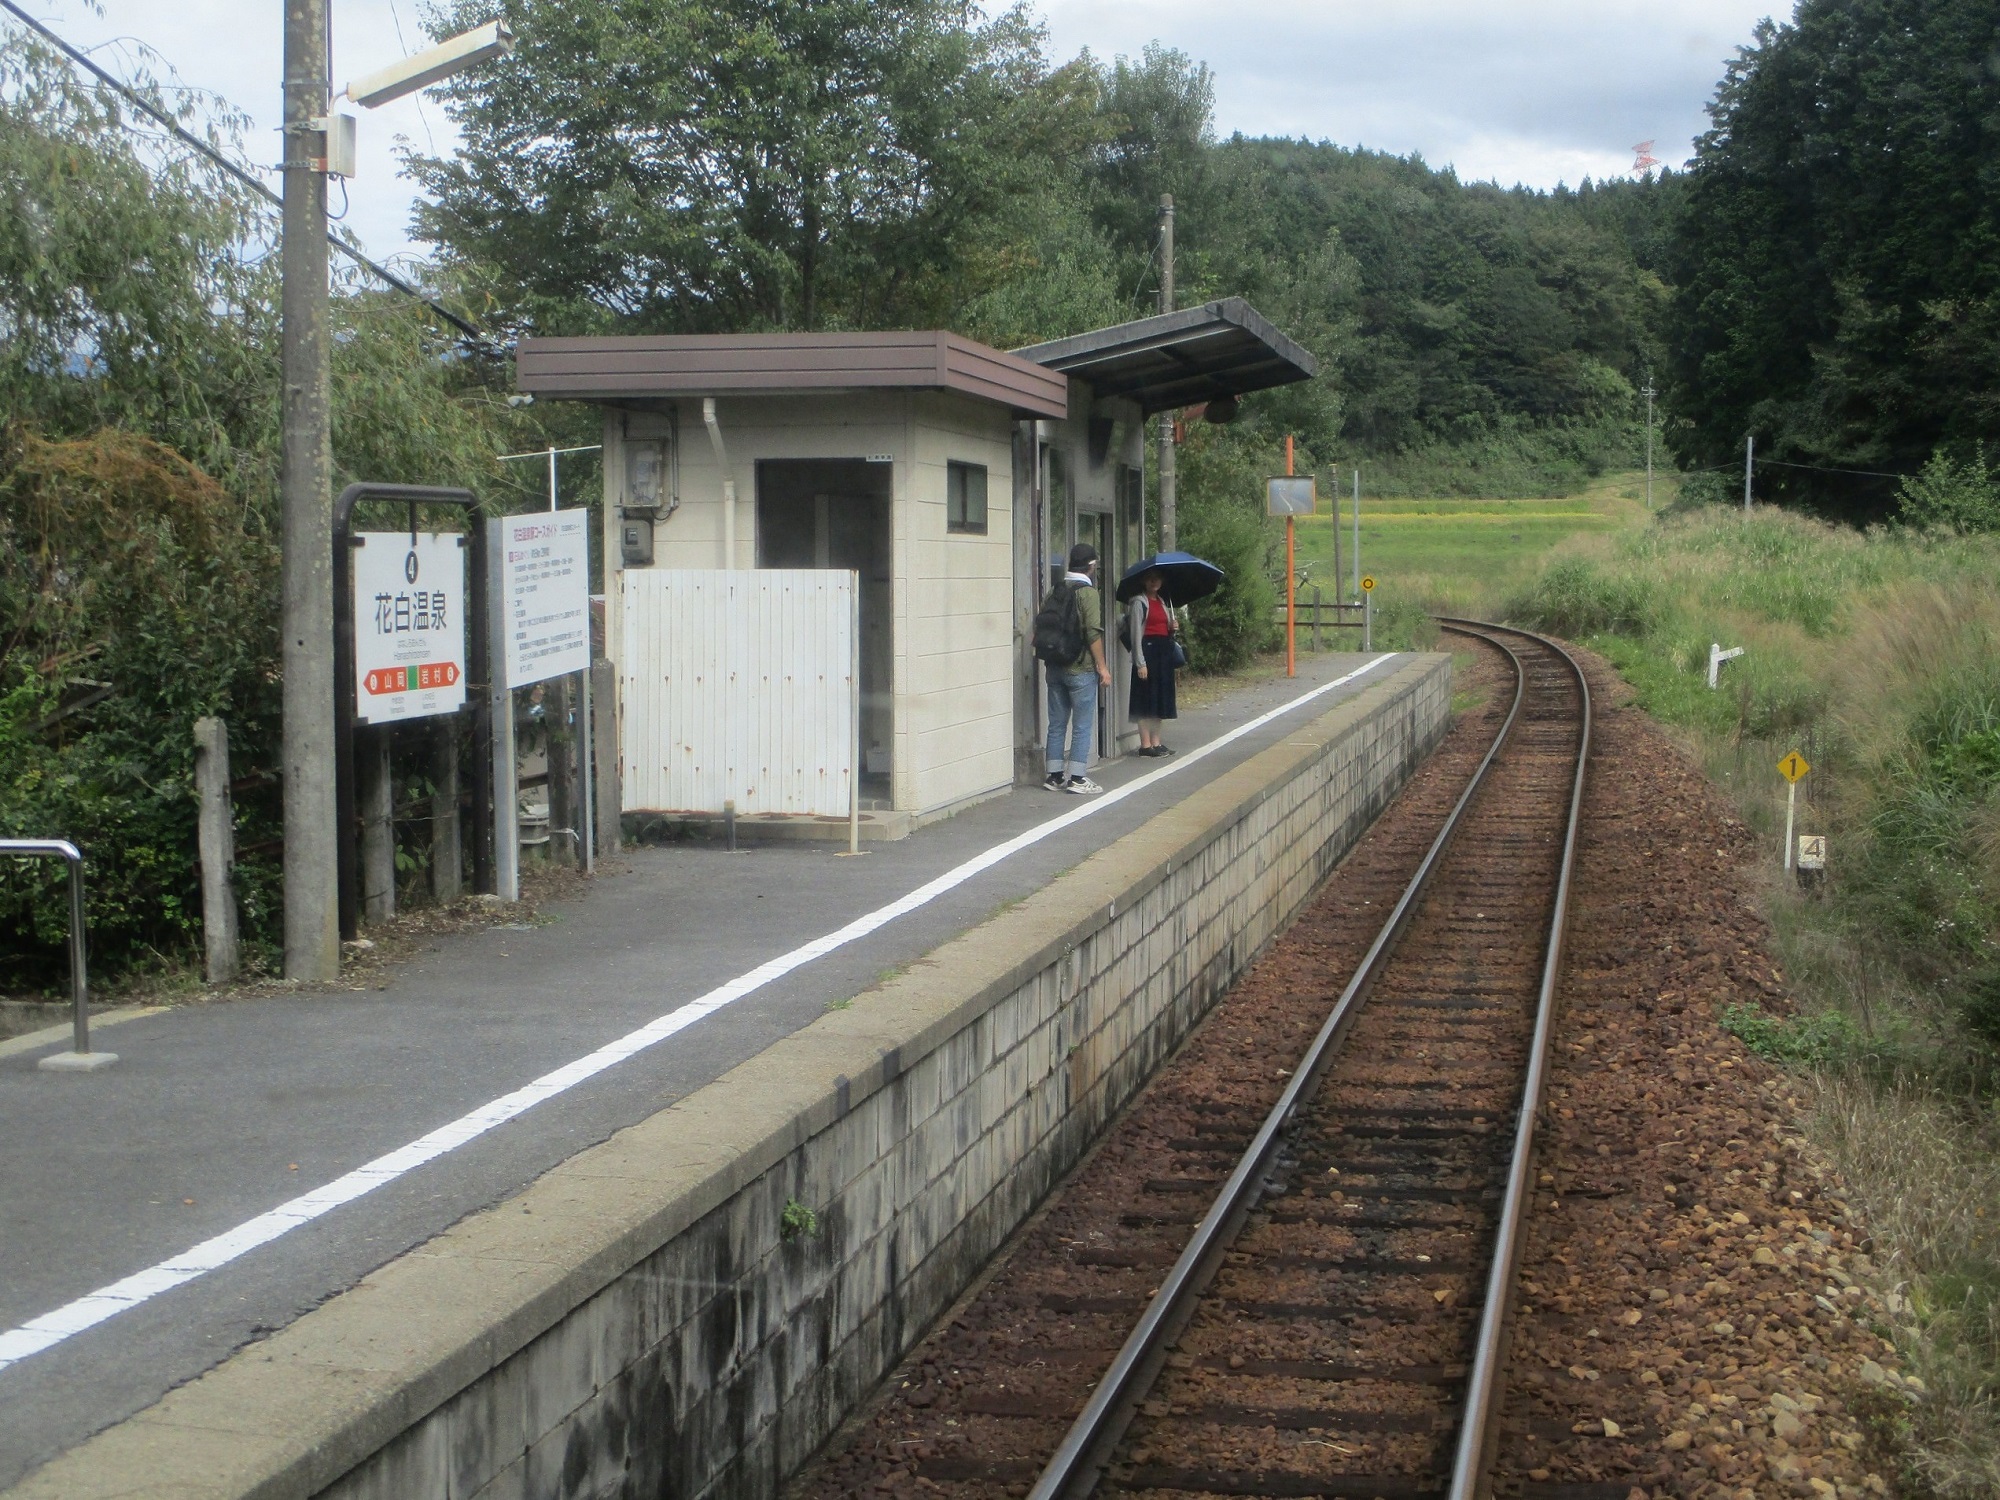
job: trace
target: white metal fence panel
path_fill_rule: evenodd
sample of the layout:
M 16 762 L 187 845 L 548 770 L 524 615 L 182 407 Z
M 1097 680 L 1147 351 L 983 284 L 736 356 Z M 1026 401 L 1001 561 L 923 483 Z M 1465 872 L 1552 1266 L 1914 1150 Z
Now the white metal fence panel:
M 856 575 L 848 571 L 630 569 L 623 573 L 622 714 L 623 807 L 628 811 L 719 813 L 727 799 L 742 814 L 847 815 L 854 788 Z

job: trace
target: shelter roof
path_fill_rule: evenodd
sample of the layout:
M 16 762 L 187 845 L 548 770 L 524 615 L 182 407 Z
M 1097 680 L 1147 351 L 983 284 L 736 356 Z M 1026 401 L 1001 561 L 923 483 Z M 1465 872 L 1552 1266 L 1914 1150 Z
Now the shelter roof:
M 1014 350 L 1016 357 L 1088 382 L 1100 396 L 1131 398 L 1147 412 L 1180 408 L 1310 379 L 1318 369 L 1314 356 L 1271 324 L 1242 298 L 1232 297 Z
M 1040 364 L 945 331 L 622 336 L 523 339 L 517 350 L 518 389 L 540 397 L 620 404 L 678 397 L 742 395 L 821 395 L 901 389 L 942 390 L 992 402 L 1023 416 L 1061 418 L 1067 415 L 1068 389 L 1064 376 Z

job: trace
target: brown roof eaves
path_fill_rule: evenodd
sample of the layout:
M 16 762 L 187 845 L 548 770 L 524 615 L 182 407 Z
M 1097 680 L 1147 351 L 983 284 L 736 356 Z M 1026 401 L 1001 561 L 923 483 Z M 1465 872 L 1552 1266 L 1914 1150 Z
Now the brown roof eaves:
M 847 392 L 909 389 L 944 390 L 1001 405 L 1022 416 L 1061 418 L 1068 413 L 1068 382 L 1064 374 L 947 331 L 864 333 L 619 336 L 523 339 L 517 349 L 517 388 L 542 398 L 606 402 L 735 395 L 833 395 Z

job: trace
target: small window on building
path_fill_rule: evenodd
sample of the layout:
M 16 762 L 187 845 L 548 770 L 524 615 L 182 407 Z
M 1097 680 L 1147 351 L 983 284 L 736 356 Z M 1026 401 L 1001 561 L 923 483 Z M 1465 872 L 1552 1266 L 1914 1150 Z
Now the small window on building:
M 947 489 L 947 527 L 949 532 L 985 535 L 988 529 L 987 506 L 987 470 L 985 466 L 952 462 L 948 464 Z

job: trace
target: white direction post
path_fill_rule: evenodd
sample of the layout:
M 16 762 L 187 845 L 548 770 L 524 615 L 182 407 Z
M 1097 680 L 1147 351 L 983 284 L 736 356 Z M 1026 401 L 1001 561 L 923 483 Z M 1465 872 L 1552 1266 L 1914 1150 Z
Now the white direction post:
M 576 671 L 584 675 L 582 710 L 583 828 L 577 832 L 585 870 L 593 868 L 589 677 L 588 510 L 577 509 L 497 518 L 489 520 L 490 596 L 494 643 L 493 733 L 496 879 L 502 899 L 515 900 L 519 897 L 518 810 L 512 690 Z

